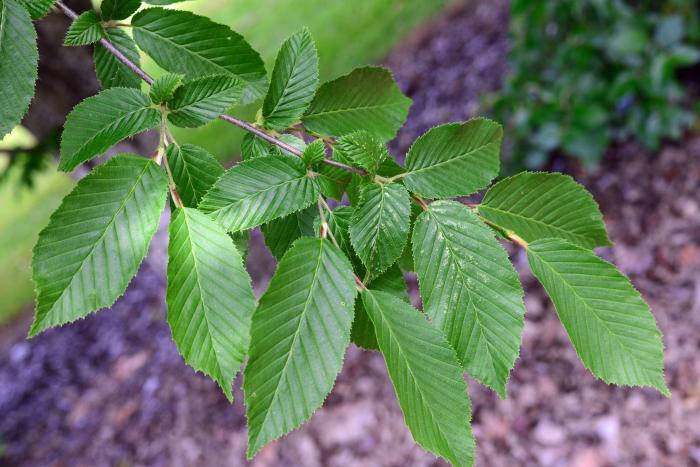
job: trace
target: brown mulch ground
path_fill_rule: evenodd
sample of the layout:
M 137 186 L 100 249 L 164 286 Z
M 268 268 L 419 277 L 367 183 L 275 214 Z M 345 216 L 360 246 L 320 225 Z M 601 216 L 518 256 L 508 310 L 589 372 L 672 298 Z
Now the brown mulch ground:
M 521 252 L 514 255 L 526 289 L 527 316 L 522 350 L 504 402 L 476 382 L 470 382 L 480 466 L 538 465 L 549 466 L 700 466 L 700 137 L 689 137 L 679 144 L 669 144 L 657 155 L 646 154 L 631 144 L 612 149 L 596 174 L 570 170 L 596 194 L 616 247 L 600 252 L 620 266 L 649 301 L 665 337 L 667 378 L 674 395 L 668 400 L 649 390 L 615 388 L 594 380 L 580 364 L 546 296 L 532 278 Z M 28 326 L 27 319 L 0 331 L 0 435 L 6 454 L 0 465 L 17 466 L 233 466 L 244 465 L 245 421 L 239 388 L 234 406 L 229 406 L 215 384 L 184 366 L 169 336 L 163 304 L 165 237 L 161 231 L 149 258 L 127 294 L 112 308 L 73 325 L 50 331 L 30 341 L 22 340 Z M 498 88 L 505 69 L 507 7 L 501 0 L 450 11 L 398 49 L 387 61 L 402 86 L 416 101 L 408 124 L 393 147 L 398 153 L 426 128 L 443 121 L 464 119 L 477 111 L 480 94 Z M 414 445 L 405 427 L 380 355 L 349 349 L 345 368 L 326 404 L 305 427 L 265 449 L 254 462 L 255 466 L 412 466 L 443 465 Z M 256 237 L 251 272 L 260 288 L 272 266 Z

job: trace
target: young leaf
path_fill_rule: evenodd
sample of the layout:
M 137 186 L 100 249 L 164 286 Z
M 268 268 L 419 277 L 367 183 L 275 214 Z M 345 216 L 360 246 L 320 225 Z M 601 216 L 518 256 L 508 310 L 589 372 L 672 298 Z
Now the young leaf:
M 335 145 L 335 149 L 342 154 L 343 158 L 350 161 L 354 165 L 365 169 L 371 174 L 376 174 L 385 160 L 390 157 L 386 145 L 375 137 L 369 131 L 360 130 L 339 138 Z
M 513 232 L 528 242 L 546 238 L 560 238 L 585 248 L 592 248 L 611 245 L 607 235 L 602 216 L 596 203 L 591 194 L 569 176 L 555 173 L 522 173 L 503 180 L 489 189 L 478 209 L 480 215 L 502 228 Z
M 205 125 L 233 106 L 240 102 L 243 89 L 243 85 L 238 78 L 228 75 L 219 75 L 201 78 L 184 84 L 175 91 L 173 100 L 168 103 L 168 120 L 176 126 L 193 128 Z
M 66 119 L 60 147 L 61 155 L 59 169 L 65 171 L 71 171 L 79 164 L 105 152 L 115 144 L 126 138 L 160 125 L 160 112 L 152 107 L 148 95 L 134 89 L 114 88 L 103 91 L 97 95 L 86 99 L 76 106 Z
M 125 290 L 146 254 L 152 237 L 158 226 L 165 201 L 168 185 L 165 175 L 155 162 L 133 155 L 126 154 L 112 158 L 80 181 L 51 217 L 49 224 L 41 233 L 34 251 L 33 264 L 33 278 L 37 288 L 36 316 L 28 335 L 33 336 L 50 327 L 71 322 L 99 309 L 110 306 Z
M 101 15 L 103 20 L 123 20 L 129 18 L 141 6 L 141 0 L 102 0 L 100 8 Z
M 355 305 L 355 315 L 352 327 L 351 339 L 357 346 L 367 350 L 379 350 L 373 323 L 368 316 L 363 304 L 362 297 L 357 297 Z M 409 304 L 410 303 L 405 280 L 402 272 L 397 265 L 393 265 L 388 270 L 378 277 L 365 284 L 373 290 L 377 290 L 389 293 Z
M 227 171 L 204 197 L 199 205 L 199 209 L 209 214 L 229 231 L 245 230 L 262 224 L 305 208 L 317 199 L 318 193 L 313 180 L 307 176 L 305 164 L 299 159 L 288 156 L 267 156 L 245 161 Z
M 243 103 L 248 103 L 262 96 L 267 88 L 267 77 L 263 61 L 258 53 L 251 48 L 244 38 L 226 26 L 212 22 L 210 19 L 184 11 L 169 10 L 161 8 L 149 8 L 138 13 L 132 20 L 134 38 L 141 49 L 154 59 L 156 63 L 167 71 L 183 74 L 189 78 L 195 78 L 213 75 L 230 74 L 242 80 L 247 85 L 243 97 Z
M 29 13 L 32 19 L 36 20 L 42 18 L 49 13 L 55 2 L 55 0 L 18 0 L 19 5 L 23 6 Z
M 445 340 L 444 336 L 426 320 L 420 312 L 407 303 L 386 292 L 367 290 L 362 293 L 364 306 L 374 325 L 379 346 L 384 355 L 389 375 L 392 381 L 407 424 L 416 442 L 434 454 L 443 457 L 455 466 L 473 466 L 475 444 L 470 424 L 471 408 L 461 366 L 457 360 L 453 350 Z
M 95 11 L 90 10 L 81 14 L 74 21 L 68 30 L 64 41 L 64 45 L 69 46 L 79 46 L 91 44 L 96 42 L 104 36 L 99 17 Z
M 405 188 L 399 184 L 380 185 L 372 183 L 363 186 L 361 201 L 355 210 L 351 226 L 349 231 L 352 244 L 358 256 L 367 269 L 375 276 L 381 273 L 394 263 L 402 253 L 408 237 L 410 213 L 410 200 L 409 195 Z
M 339 137 L 361 129 L 365 129 L 384 141 L 392 139 L 405 121 L 412 101 L 401 92 L 389 71 L 378 67 L 364 67 L 355 70 L 348 74 L 321 86 L 302 121 L 307 129 L 320 134 Z
M 317 139 L 307 146 L 302 155 L 302 159 L 307 166 L 311 166 L 324 160 L 326 156 L 326 151 L 324 141 L 320 139 Z
M 314 96 L 318 82 L 319 71 L 317 50 L 308 29 L 303 29 L 293 35 L 283 43 L 277 57 L 270 81 L 270 86 L 262 108 L 265 127 L 281 131 L 299 120 L 310 104 Z
M 175 91 L 181 87 L 183 83 L 183 76 L 178 74 L 173 74 L 167 73 L 160 77 L 156 78 L 151 87 L 149 94 L 151 101 L 155 104 L 159 104 L 173 100 L 175 96 Z
M 248 458 L 252 457 L 267 443 L 291 431 L 305 421 L 319 408 L 330 391 L 341 368 L 345 351 L 349 343 L 355 291 L 351 265 L 341 252 L 327 240 L 305 237 L 298 240 L 281 260 L 266 292 L 262 297 L 253 318 L 250 357 L 245 370 L 244 389 L 248 423 Z
M 94 45 L 94 61 L 97 76 L 103 89 L 115 87 L 125 87 L 141 89 L 141 79 L 132 71 L 112 54 L 102 44 L 98 43 Z M 111 28 L 106 31 L 106 37 L 112 45 L 136 65 L 140 67 L 140 55 L 132 38 L 125 32 L 119 29 Z
M 276 153 L 275 147 L 270 143 L 258 137 L 251 133 L 246 133 L 241 144 L 242 160 L 249 160 L 258 157 L 270 156 Z
M 299 237 L 306 236 L 314 236 L 314 221 L 318 215 L 317 206 L 313 205 L 305 209 L 275 220 L 261 226 L 261 230 L 264 235 L 264 239 L 266 244 L 275 258 L 279 261 L 286 252 Z
M 34 93 L 38 63 L 37 35 L 28 12 L 14 0 L 0 0 L 0 140 L 18 124 L 26 112 Z
M 524 323 L 523 291 L 517 273 L 510 262 L 507 254 L 488 227 L 465 205 L 453 201 L 438 201 L 430 204 L 428 210 L 422 213 L 416 221 L 412 238 L 415 265 L 425 312 L 437 328 L 442 330 L 468 373 L 479 381 L 495 390 L 502 398 L 506 398 L 506 382 L 518 356 Z
M 173 144 L 167 147 L 166 155 L 180 198 L 186 207 L 196 207 L 202 198 L 224 172 L 223 168 L 216 158 L 203 149 L 192 145 L 186 144 L 180 147 Z
M 167 291 L 168 321 L 175 341 L 186 362 L 196 370 L 204 372 L 217 382 L 229 400 L 233 400 L 231 384 L 248 350 L 251 318 L 255 309 L 255 297 L 252 290 L 250 278 L 243 266 L 243 261 L 232 240 L 215 222 L 194 208 L 176 209 L 170 224 L 170 240 L 168 248 L 168 284 Z
M 500 163 L 499 155 L 502 138 L 502 127 L 493 121 L 482 118 L 476 118 L 463 123 L 454 123 L 442 125 L 433 128 L 417 139 L 410 149 L 406 157 L 406 167 L 408 174 L 404 179 L 406 187 L 411 191 L 428 198 L 446 198 L 470 195 L 474 192 L 485 187 L 498 175 Z
M 665 395 L 670 396 L 663 374 L 663 345 L 660 333 L 648 306 L 626 277 L 611 264 L 601 259 L 590 251 L 560 239 L 541 239 L 531 243 L 528 248 L 528 259 L 533 273 L 543 285 L 550 297 L 579 357 L 587 368 L 597 377 L 608 383 L 627 385 L 652 386 Z

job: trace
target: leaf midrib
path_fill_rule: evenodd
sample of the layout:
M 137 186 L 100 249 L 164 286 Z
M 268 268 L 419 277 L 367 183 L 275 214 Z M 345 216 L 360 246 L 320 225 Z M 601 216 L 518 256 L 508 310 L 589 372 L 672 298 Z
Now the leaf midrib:
M 411 169 L 405 176 L 409 176 L 413 174 L 419 173 L 423 171 L 434 169 L 437 167 L 447 164 L 452 163 L 459 160 L 471 157 L 475 153 L 483 150 L 492 145 L 497 144 L 492 141 L 467 152 L 461 153 L 454 157 L 438 162 L 434 164 L 422 167 L 415 169 Z

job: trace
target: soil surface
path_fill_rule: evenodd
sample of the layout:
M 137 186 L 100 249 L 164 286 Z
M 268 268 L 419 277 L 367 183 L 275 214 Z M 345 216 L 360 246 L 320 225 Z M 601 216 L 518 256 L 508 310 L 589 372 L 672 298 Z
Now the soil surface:
M 591 189 L 599 201 L 615 246 L 599 252 L 619 265 L 648 300 L 665 336 L 667 379 L 674 396 L 668 400 L 650 390 L 610 387 L 594 379 L 580 364 L 547 297 L 531 276 L 522 252 L 512 251 L 526 290 L 527 315 L 522 349 L 504 400 L 470 380 L 479 465 L 500 466 L 528 465 L 589 467 L 600 466 L 700 466 L 700 185 L 700 137 L 688 137 L 681 144 L 667 144 L 659 154 L 651 155 L 630 144 L 611 149 L 602 167 L 595 173 L 568 170 Z M 0 331 L 0 437 L 4 453 L 0 466 L 245 466 L 245 421 L 239 378 L 236 382 L 235 404 L 229 405 L 214 383 L 185 366 L 171 340 L 164 311 L 165 231 L 160 229 L 149 256 L 127 293 L 111 310 L 101 311 L 75 324 L 47 332 L 31 340 L 24 340 L 30 316 Z M 408 124 L 392 147 L 399 156 L 415 137 L 434 124 L 468 118 L 478 110 L 480 95 L 498 89 L 505 71 L 507 7 L 501 0 L 450 10 L 415 35 L 386 60 L 403 88 L 415 101 Z M 346 365 L 325 405 L 304 427 L 264 449 L 252 466 L 416 466 L 445 465 L 415 446 L 406 428 L 380 355 L 349 348 Z M 252 242 L 250 269 L 259 293 L 275 266 L 256 235 Z

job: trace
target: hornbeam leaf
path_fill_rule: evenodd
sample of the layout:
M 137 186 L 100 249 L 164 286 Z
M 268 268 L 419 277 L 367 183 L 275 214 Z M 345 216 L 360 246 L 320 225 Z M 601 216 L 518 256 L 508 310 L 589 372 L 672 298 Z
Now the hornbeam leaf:
M 227 171 L 206 194 L 200 203 L 199 209 L 208 214 L 228 230 L 234 232 L 254 227 L 305 208 L 317 199 L 318 195 L 315 183 L 307 174 L 306 167 L 300 159 L 289 156 L 267 156 L 245 161 Z
M 567 175 L 555 173 L 522 173 L 503 180 L 489 189 L 478 209 L 480 215 L 503 229 L 513 232 L 528 242 L 546 238 L 560 238 L 580 246 L 591 249 L 600 246 L 608 246 L 612 244 L 608 238 L 603 220 L 597 204 L 589 192 Z
M 412 101 L 401 92 L 389 71 L 378 67 L 365 67 L 356 69 L 349 74 L 327 83 L 320 87 L 310 107 L 303 118 L 303 124 L 307 129 L 320 134 L 339 137 L 361 129 L 366 130 L 385 141 L 392 139 L 405 121 Z
M 251 133 L 246 133 L 241 142 L 241 151 L 243 160 L 249 160 L 254 158 L 274 155 L 276 151 L 274 146 L 270 143 L 258 137 Z
M 379 349 L 373 324 L 366 312 L 361 296 L 356 299 L 355 308 L 355 315 L 352 327 L 351 339 L 357 346 L 367 350 L 377 350 Z M 405 279 L 401 270 L 396 264 L 381 275 L 365 284 L 372 289 L 390 293 L 396 297 L 408 303 L 410 303 Z
M 146 4 L 157 5 L 169 5 L 177 3 L 180 3 L 189 0 L 144 0 Z
M 383 272 L 398 259 L 406 245 L 410 223 L 410 200 L 409 195 L 405 188 L 399 184 L 383 185 L 372 183 L 363 186 L 360 204 L 355 210 L 349 233 L 352 244 L 358 256 L 367 269 L 375 276 Z
M 248 458 L 252 457 L 267 443 L 291 431 L 307 420 L 322 403 L 330 391 L 341 368 L 345 351 L 349 343 L 354 301 L 356 291 L 350 263 L 340 251 L 327 240 L 305 237 L 298 240 L 283 257 L 253 317 L 250 356 L 245 370 L 244 389 L 248 423 Z
M 349 134 L 339 138 L 334 147 L 335 150 L 342 154 L 342 157 L 350 161 L 354 165 L 364 168 L 371 174 L 376 174 L 384 161 L 391 158 L 385 144 L 377 139 L 368 131 L 361 130 Z
M 183 85 L 183 75 L 167 73 L 166 74 L 157 78 L 153 83 L 149 92 L 149 96 L 154 104 L 159 104 L 171 101 L 175 96 L 175 91 Z
M 97 76 L 104 90 L 113 87 L 128 87 L 137 89 L 141 89 L 141 80 L 136 74 L 113 55 L 101 44 L 97 43 L 94 47 L 94 61 Z M 112 45 L 134 63 L 140 67 L 140 56 L 135 43 L 131 37 L 125 32 L 120 29 L 111 28 L 106 31 L 106 37 Z
M 283 43 L 277 57 L 270 81 L 270 87 L 264 101 L 262 112 L 264 123 L 268 128 L 282 131 L 300 119 L 313 99 L 318 83 L 319 70 L 317 49 L 307 28 L 293 35 Z
M 523 292 L 517 273 L 510 262 L 507 254 L 488 227 L 465 205 L 452 201 L 433 202 L 417 219 L 412 237 L 415 265 L 425 312 L 437 328 L 442 330 L 468 373 L 479 381 L 495 390 L 502 398 L 506 398 L 506 382 L 518 356 L 524 322 Z
M 167 148 L 166 156 L 174 178 L 178 193 L 185 206 L 196 208 L 202 198 L 224 172 L 223 168 L 216 158 L 203 149 L 192 145 L 186 144 L 179 147 L 173 144 Z
M 267 88 L 267 77 L 263 61 L 260 56 L 241 35 L 233 31 L 227 26 L 215 23 L 209 19 L 189 12 L 155 8 L 150 8 L 142 11 L 133 17 L 132 22 L 134 38 L 142 50 L 150 56 L 160 66 L 170 72 L 184 74 L 188 79 L 213 75 L 230 74 L 242 80 L 247 85 L 242 98 L 244 104 L 262 97 Z
M 100 10 L 102 17 L 105 21 L 110 20 L 125 20 L 138 10 L 141 4 L 141 0 L 102 0 Z
M 608 383 L 654 387 L 667 396 L 671 396 L 664 379 L 663 366 L 663 345 L 661 335 L 648 306 L 626 277 L 611 264 L 601 259 L 590 251 L 560 239 L 542 239 L 528 244 L 528 259 L 533 273 L 542 284 L 554 303 L 557 312 L 582 362 L 595 376 Z
M 415 441 L 427 450 L 446 459 L 455 466 L 473 466 L 475 445 L 470 425 L 471 407 L 462 370 L 453 350 L 446 341 L 441 332 L 432 326 L 420 312 L 407 303 L 386 292 L 365 289 L 362 295 L 365 308 L 374 325 L 379 346 L 384 355 L 388 372 L 393 384 L 407 424 Z
M 75 19 L 68 30 L 64 41 L 64 45 L 69 46 L 79 46 L 91 44 L 97 42 L 104 35 L 102 26 L 101 26 L 99 17 L 95 11 L 91 10 L 83 13 Z
M 40 19 L 47 15 L 53 6 L 56 0 L 18 0 L 18 3 L 23 6 L 30 14 L 32 19 Z
M 0 140 L 18 124 L 26 112 L 33 96 L 37 77 L 38 58 L 37 41 L 37 35 L 28 12 L 14 0 L 0 0 Z
M 251 318 L 255 309 L 255 298 L 251 286 L 251 280 L 243 266 L 243 261 L 232 240 L 221 227 L 207 216 L 192 208 L 176 209 L 170 224 L 170 240 L 168 248 L 168 283 L 167 292 L 168 320 L 176 344 L 185 361 L 195 369 L 208 375 L 218 383 L 229 400 L 233 401 L 232 382 L 248 350 Z
M 351 261 L 351 263 L 355 263 L 355 255 L 351 245 L 348 232 L 353 213 L 353 207 L 341 205 L 330 211 L 325 211 L 326 218 L 329 228 L 330 233 L 333 235 L 342 251 Z M 320 234 L 320 217 L 316 216 L 314 220 L 314 234 Z
M 59 169 L 65 171 L 71 171 L 79 164 L 105 152 L 115 144 L 126 138 L 155 127 L 159 125 L 161 119 L 159 111 L 151 107 L 151 101 L 147 95 L 135 89 L 119 88 L 111 88 L 89 98 L 78 104 L 68 116 L 65 124 L 60 147 L 61 155 Z
M 213 120 L 240 101 L 243 89 L 243 84 L 238 78 L 228 75 L 220 75 L 201 78 L 184 84 L 175 91 L 173 99 L 168 103 L 168 120 L 176 126 L 192 128 L 202 126 Z
M 324 141 L 320 139 L 316 139 L 311 143 L 307 146 L 302 155 L 302 159 L 308 167 L 318 163 L 322 161 L 326 158 L 326 152 L 325 145 Z
M 406 157 L 406 167 L 408 174 L 404 179 L 406 187 L 411 191 L 428 198 L 444 198 L 467 196 L 485 187 L 498 175 L 500 163 L 499 155 L 503 132 L 500 125 L 488 119 L 476 118 L 463 123 L 452 123 L 438 126 L 433 128 L 417 139 L 410 149 Z
M 50 327 L 74 321 L 102 308 L 109 307 L 125 290 L 146 254 L 151 240 L 158 226 L 165 201 L 168 185 L 165 175 L 155 162 L 134 155 L 126 154 L 112 158 L 81 180 L 51 217 L 49 224 L 40 234 L 33 256 L 33 278 L 37 288 L 36 316 L 28 335 L 33 336 Z
M 299 237 L 306 236 L 314 236 L 314 221 L 318 215 L 317 206 L 313 205 L 305 209 L 275 220 L 261 226 L 261 230 L 264 235 L 264 239 L 266 244 L 275 258 L 279 261 L 286 252 Z

